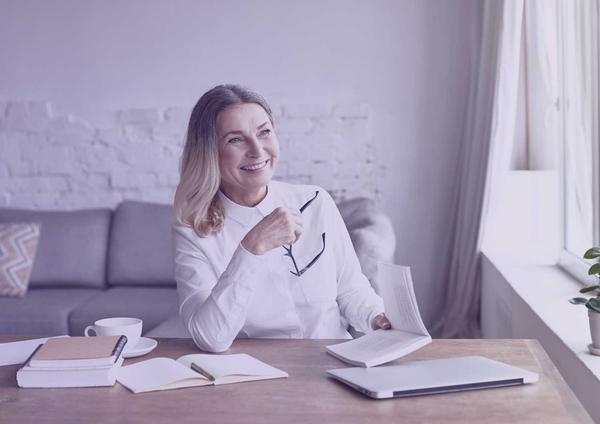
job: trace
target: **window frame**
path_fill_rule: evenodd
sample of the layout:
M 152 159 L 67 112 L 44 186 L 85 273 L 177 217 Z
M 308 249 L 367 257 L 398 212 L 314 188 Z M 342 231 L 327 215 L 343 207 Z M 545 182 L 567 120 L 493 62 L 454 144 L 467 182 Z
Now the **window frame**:
M 588 261 L 567 250 L 566 195 L 565 179 L 566 172 L 565 149 L 566 138 L 565 129 L 566 112 L 565 73 L 565 60 L 564 56 L 565 44 L 565 37 L 561 35 L 559 61 L 560 59 L 559 74 L 561 85 L 561 139 L 559 145 L 560 159 L 559 163 L 560 175 L 560 183 L 561 221 L 562 250 L 559 255 L 557 263 L 561 268 L 574 277 L 584 285 L 597 284 L 598 281 L 596 277 L 588 275 L 587 271 L 594 261 Z M 595 0 L 592 4 L 596 12 L 591 14 L 593 21 L 591 34 L 592 38 L 592 51 L 595 52 L 595 57 L 592 61 L 592 91 L 595 95 L 595 99 L 592 103 L 592 115 L 597 119 L 592 119 L 592 185 L 593 227 L 593 245 L 598 247 L 600 240 L 600 141 L 599 135 L 600 109 L 600 88 L 598 72 L 600 71 L 600 48 L 599 44 L 600 32 L 600 1 Z M 559 15 L 559 33 L 564 34 L 564 8 Z M 566 4 L 561 2 L 563 9 Z

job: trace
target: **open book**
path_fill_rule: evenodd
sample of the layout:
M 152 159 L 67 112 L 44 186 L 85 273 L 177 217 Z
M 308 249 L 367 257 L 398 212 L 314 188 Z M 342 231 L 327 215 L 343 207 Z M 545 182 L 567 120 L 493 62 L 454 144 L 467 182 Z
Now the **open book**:
M 122 367 L 116 380 L 134 393 L 210 385 L 216 385 L 288 377 L 287 373 L 271 366 L 247 354 L 216 355 L 206 354 L 190 354 L 181 357 L 176 360 L 168 358 L 154 358 L 127 366 Z
M 421 319 L 414 293 L 410 268 L 391 264 L 379 263 L 378 268 L 378 291 L 384 302 L 386 315 L 392 324 L 392 330 L 377 330 L 356 339 L 343 343 L 327 346 L 327 352 L 340 359 L 353 365 L 368 367 L 379 365 L 396 359 L 406 355 L 418 349 L 431 342 L 431 337 Z

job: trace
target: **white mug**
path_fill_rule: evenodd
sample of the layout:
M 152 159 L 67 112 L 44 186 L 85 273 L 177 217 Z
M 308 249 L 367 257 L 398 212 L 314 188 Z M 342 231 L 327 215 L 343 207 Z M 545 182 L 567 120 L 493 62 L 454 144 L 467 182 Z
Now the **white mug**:
M 89 331 L 93 330 L 97 336 L 103 336 L 124 335 L 128 338 L 124 350 L 125 353 L 133 349 L 139 341 L 142 331 L 142 320 L 137 318 L 118 317 L 116 318 L 106 318 L 95 321 L 94 325 L 90 325 L 85 328 L 84 333 L 86 337 L 90 336 Z

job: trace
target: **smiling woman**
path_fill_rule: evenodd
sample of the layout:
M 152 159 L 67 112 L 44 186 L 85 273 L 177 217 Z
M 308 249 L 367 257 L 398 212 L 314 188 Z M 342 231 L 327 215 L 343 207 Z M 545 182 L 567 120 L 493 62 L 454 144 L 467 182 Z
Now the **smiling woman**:
M 279 145 L 268 114 L 261 106 L 255 103 L 245 103 L 230 107 L 219 114 L 217 122 L 219 131 L 225 134 L 218 134 L 219 141 L 219 164 L 221 175 L 221 188 L 229 198 L 239 204 L 247 206 L 255 206 L 265 197 L 267 184 L 272 178 L 277 162 L 279 154 Z
M 236 337 L 299 338 L 349 338 L 347 323 L 364 332 L 392 327 L 384 314 L 383 303 L 363 274 L 342 218 L 333 200 L 325 190 L 316 186 L 286 184 L 272 180 L 279 156 L 279 146 L 270 107 L 261 95 L 238 85 L 221 85 L 210 90 L 202 96 L 192 111 L 180 169 L 181 179 L 175 195 L 175 211 L 177 222 L 174 227 L 175 271 L 179 297 L 179 312 L 184 324 L 199 348 L 214 352 L 227 350 Z
M 180 164 L 180 182 L 177 188 L 174 201 L 176 218 L 180 224 L 192 227 L 198 236 L 202 237 L 221 228 L 224 220 L 223 210 L 217 193 L 221 185 L 221 166 L 228 167 L 229 162 L 226 158 L 233 157 L 233 152 L 226 148 L 228 144 L 241 144 L 244 133 L 242 123 L 238 126 L 235 117 L 243 116 L 249 106 L 253 106 L 252 111 L 264 115 L 272 130 L 273 122 L 271 109 L 265 99 L 259 94 L 239 86 L 231 85 L 221 85 L 210 90 L 203 95 L 192 110 L 187 131 L 187 138 Z M 255 129 L 247 127 L 248 122 L 244 122 L 246 126 L 246 133 L 254 133 Z M 223 152 L 225 161 L 221 163 Z M 278 144 L 275 138 L 275 142 L 278 151 Z

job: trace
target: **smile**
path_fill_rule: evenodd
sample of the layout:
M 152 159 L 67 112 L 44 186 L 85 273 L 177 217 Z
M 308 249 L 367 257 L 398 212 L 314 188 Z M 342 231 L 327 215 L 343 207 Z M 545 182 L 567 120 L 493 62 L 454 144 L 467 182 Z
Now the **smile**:
M 253 164 L 242 166 L 240 169 L 247 171 L 255 171 L 260 170 L 266 167 L 269 161 L 269 159 L 268 159 L 261 162 Z

